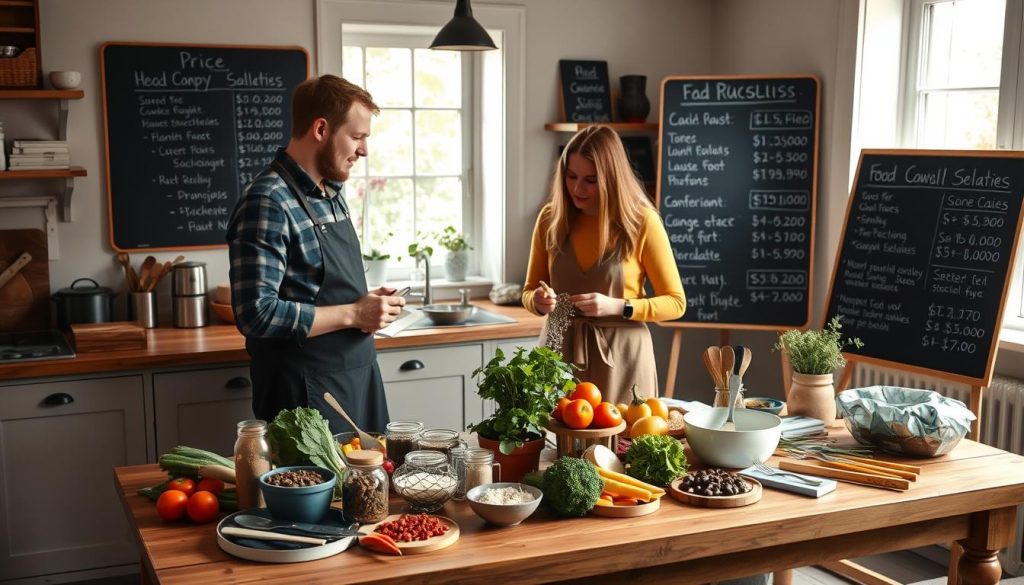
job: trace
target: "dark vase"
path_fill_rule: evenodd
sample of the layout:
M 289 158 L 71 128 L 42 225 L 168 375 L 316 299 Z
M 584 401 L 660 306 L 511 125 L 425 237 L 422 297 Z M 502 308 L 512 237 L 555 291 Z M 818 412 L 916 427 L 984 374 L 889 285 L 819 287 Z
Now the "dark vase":
M 621 121 L 633 123 L 644 123 L 650 111 L 650 102 L 645 94 L 646 88 L 646 76 L 640 75 L 625 75 L 620 77 L 620 94 L 618 102 L 618 113 Z

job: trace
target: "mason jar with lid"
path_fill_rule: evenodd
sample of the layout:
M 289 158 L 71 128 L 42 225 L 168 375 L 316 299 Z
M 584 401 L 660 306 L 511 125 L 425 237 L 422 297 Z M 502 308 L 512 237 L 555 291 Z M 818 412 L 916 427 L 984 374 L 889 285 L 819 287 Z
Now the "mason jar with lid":
M 444 452 L 425 450 L 416 450 L 406 454 L 404 463 L 395 470 L 392 480 L 395 491 L 408 502 L 414 512 L 432 512 L 438 510 L 454 495 L 458 482 L 455 474 L 449 465 L 447 456 Z
M 421 450 L 427 450 L 438 451 L 444 453 L 446 457 L 450 457 L 451 450 L 456 447 L 467 447 L 466 442 L 459 438 L 459 433 L 451 429 L 436 428 L 424 430 L 420 435 L 418 442 L 418 448 Z
M 267 423 L 263 420 L 254 419 L 237 422 L 237 439 L 234 446 L 234 458 L 236 478 L 236 488 L 239 510 L 258 507 L 265 507 L 258 479 L 261 475 L 270 470 L 271 466 L 269 445 L 265 437 L 267 430 Z
M 388 514 L 388 477 L 382 467 L 384 455 L 378 451 L 370 450 L 353 450 L 347 457 L 348 466 L 344 470 L 342 482 L 342 491 L 343 509 L 346 515 L 353 520 L 362 524 L 374 523 L 384 520 Z
M 500 482 L 500 463 L 494 462 L 494 454 L 490 449 L 482 448 L 470 448 L 465 451 L 465 472 L 464 481 L 462 487 L 465 493 L 477 486 L 495 482 L 493 471 L 496 465 L 498 472 L 498 479 Z
M 404 420 L 400 421 L 392 421 L 386 425 L 386 444 L 387 456 L 396 467 L 404 463 L 406 454 L 418 448 L 417 444 L 420 434 L 424 428 L 424 423 L 417 421 Z

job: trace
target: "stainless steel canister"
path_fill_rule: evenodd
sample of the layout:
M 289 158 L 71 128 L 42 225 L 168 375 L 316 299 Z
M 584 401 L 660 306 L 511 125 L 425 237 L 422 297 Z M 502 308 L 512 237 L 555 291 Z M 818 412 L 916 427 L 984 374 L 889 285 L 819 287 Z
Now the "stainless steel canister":
M 198 296 L 173 296 L 173 318 L 174 326 L 180 328 L 193 328 L 204 327 L 208 325 L 209 321 L 206 299 L 205 295 Z
M 172 295 L 177 296 L 192 296 L 205 295 L 207 292 L 206 263 L 197 261 L 185 261 L 174 265 L 172 273 Z

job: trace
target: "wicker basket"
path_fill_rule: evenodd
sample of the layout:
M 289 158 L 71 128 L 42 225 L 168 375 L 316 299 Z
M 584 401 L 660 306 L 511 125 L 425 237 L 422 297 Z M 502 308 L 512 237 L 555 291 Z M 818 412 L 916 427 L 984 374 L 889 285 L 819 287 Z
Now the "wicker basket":
M 9 58 L 0 58 L 0 86 L 9 87 L 24 87 L 28 86 L 39 87 L 39 73 L 37 65 L 37 52 L 35 48 L 26 48 L 17 56 Z

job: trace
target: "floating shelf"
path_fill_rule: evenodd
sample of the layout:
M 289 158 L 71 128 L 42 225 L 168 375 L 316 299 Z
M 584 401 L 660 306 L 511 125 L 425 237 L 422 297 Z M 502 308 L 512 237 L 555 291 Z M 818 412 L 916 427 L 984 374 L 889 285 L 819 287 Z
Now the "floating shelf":
M 73 166 L 68 169 L 40 170 L 0 171 L 0 180 L 27 180 L 50 179 L 64 179 L 64 190 L 58 195 L 58 202 L 61 220 L 67 222 L 71 221 L 71 201 L 74 184 L 74 178 L 88 176 L 85 167 Z
M 75 100 L 84 98 L 84 91 L 79 89 L 71 90 L 24 89 L 6 89 L 0 91 L 0 100 L 29 100 L 33 99 L 44 100 Z
M 566 122 L 561 123 L 548 123 L 544 125 L 545 130 L 559 132 L 575 132 L 591 126 L 606 126 L 617 132 L 628 132 L 632 131 L 639 132 L 658 131 L 659 125 L 655 123 L 634 123 L 614 122 L 610 123 Z
M 0 27 L 0 33 L 13 33 L 34 34 L 36 31 L 36 29 L 31 27 L 13 27 L 7 26 L 5 27 Z

